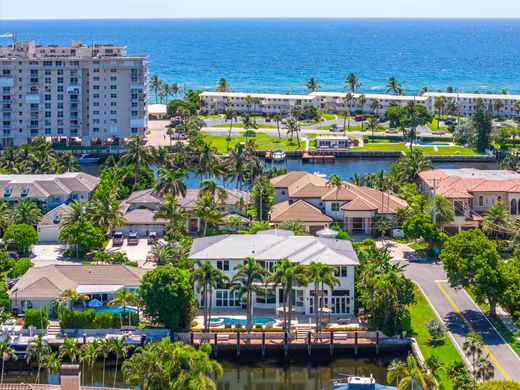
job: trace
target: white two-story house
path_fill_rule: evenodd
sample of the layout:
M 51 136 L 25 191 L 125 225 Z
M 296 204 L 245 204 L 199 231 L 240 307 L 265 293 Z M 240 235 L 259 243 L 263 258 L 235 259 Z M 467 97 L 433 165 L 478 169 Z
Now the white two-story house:
M 333 287 L 325 286 L 319 294 L 319 299 L 323 299 L 324 307 L 329 308 L 334 315 L 350 315 L 354 313 L 354 295 L 355 267 L 359 265 L 359 261 L 350 241 L 332 238 L 309 236 L 296 236 L 291 232 L 280 230 L 268 230 L 256 234 L 238 235 L 224 235 L 200 238 L 194 239 L 189 258 L 192 261 L 209 261 L 228 275 L 231 280 L 236 273 L 236 267 L 241 264 L 249 257 L 253 258 L 267 270 L 272 271 L 277 263 L 286 258 L 295 264 L 308 265 L 312 262 L 327 264 L 336 267 L 335 276 L 339 279 L 339 284 Z M 283 305 L 283 293 L 281 287 L 269 283 L 260 285 L 260 293 L 254 293 L 253 302 L 253 308 L 272 309 L 273 315 L 277 314 L 276 309 Z M 312 282 L 306 285 L 294 287 L 293 295 L 294 311 L 308 315 L 313 315 L 315 308 L 314 285 Z M 218 308 L 242 308 L 244 303 L 236 292 L 231 292 L 231 283 L 213 291 L 214 312 L 218 312 Z M 199 293 L 198 301 L 203 307 L 203 301 Z

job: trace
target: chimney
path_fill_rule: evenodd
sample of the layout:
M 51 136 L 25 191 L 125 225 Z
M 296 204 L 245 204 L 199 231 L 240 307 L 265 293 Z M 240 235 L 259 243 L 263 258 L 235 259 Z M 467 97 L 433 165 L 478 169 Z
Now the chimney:
M 62 365 L 61 374 L 61 386 L 62 390 L 81 390 L 81 373 L 79 365 Z

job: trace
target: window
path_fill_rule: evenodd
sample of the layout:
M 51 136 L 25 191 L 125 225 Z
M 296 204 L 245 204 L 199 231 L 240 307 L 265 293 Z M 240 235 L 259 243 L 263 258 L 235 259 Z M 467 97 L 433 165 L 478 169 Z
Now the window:
M 110 96 L 110 98 L 114 99 L 117 98 L 117 94 L 116 93 L 112 93 Z
M 338 277 L 347 277 L 348 272 L 348 268 L 345 266 L 346 267 L 340 266 L 342 267 L 337 267 L 337 269 L 335 271 L 335 276 Z
M 110 88 L 112 90 L 116 90 L 117 89 L 117 85 L 111 85 Z
M 227 290 L 216 290 L 216 307 L 239 307 L 241 306 L 240 299 L 238 292 L 230 292 Z
M 217 268 L 224 271 L 229 271 L 229 261 L 227 260 L 218 260 L 217 263 Z
M 339 203 L 332 203 L 331 206 L 331 210 L 334 211 L 339 211 L 340 207 L 339 209 Z
M 512 199 L 511 202 L 510 211 L 511 215 L 516 215 L 517 213 L 517 201 L 516 199 Z
M 259 290 L 256 294 L 256 301 L 257 303 L 266 304 L 273 304 L 276 302 L 276 298 L 274 292 L 275 291 L 261 289 L 263 290 Z
M 479 206 L 483 206 L 484 205 L 484 201 L 483 196 L 479 196 L 478 200 Z
M 282 195 L 286 195 L 286 191 L 284 190 L 282 190 L 281 193 Z

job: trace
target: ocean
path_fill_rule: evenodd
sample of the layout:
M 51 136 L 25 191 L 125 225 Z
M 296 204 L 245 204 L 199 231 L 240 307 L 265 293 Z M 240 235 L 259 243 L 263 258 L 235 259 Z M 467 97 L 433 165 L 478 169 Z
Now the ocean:
M 316 77 L 324 91 L 337 91 L 343 88 L 346 75 L 350 72 L 355 72 L 362 83 L 361 91 L 367 93 L 385 92 L 386 80 L 392 75 L 400 81 L 407 94 L 417 93 L 425 85 L 432 91 L 452 86 L 459 92 L 508 90 L 512 93 L 520 93 L 520 19 L 483 20 L 429 19 L 195 19 L 186 20 L 165 19 L 161 20 L 124 20 L 0 21 L 0 32 L 17 32 L 20 40 L 35 40 L 42 44 L 69 44 L 74 39 L 80 39 L 84 44 L 109 43 L 126 45 L 128 54 L 148 54 L 150 58 L 150 74 L 157 73 L 165 82 L 176 82 L 189 89 L 212 90 L 220 77 L 227 78 L 232 90 L 285 93 L 305 93 L 304 84 L 309 77 Z M 3 37 L 0 44 L 5 45 L 11 42 Z

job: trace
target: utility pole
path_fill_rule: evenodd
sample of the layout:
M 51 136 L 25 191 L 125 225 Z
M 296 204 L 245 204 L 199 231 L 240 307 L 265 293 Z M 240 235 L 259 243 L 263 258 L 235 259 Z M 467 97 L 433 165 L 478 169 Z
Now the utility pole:
M 436 225 L 437 213 L 436 198 L 436 188 L 437 184 L 436 182 L 436 178 L 433 178 L 433 223 L 435 227 Z

